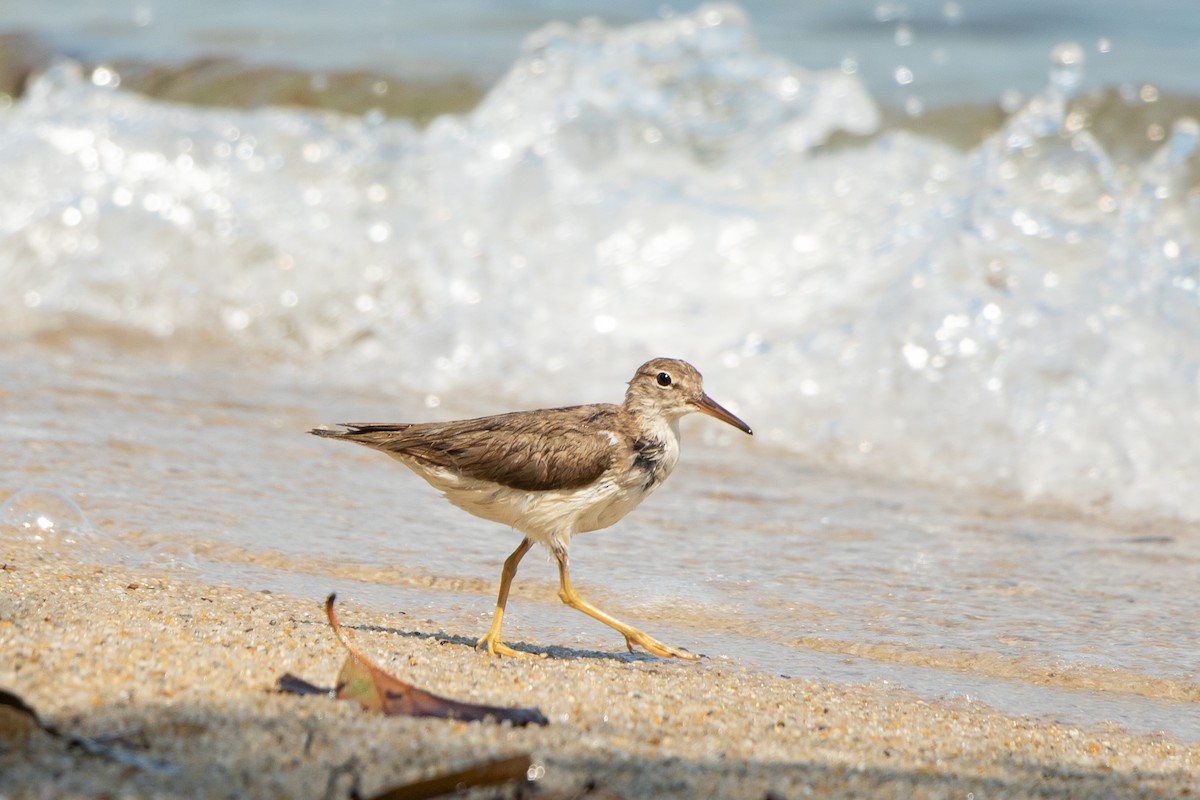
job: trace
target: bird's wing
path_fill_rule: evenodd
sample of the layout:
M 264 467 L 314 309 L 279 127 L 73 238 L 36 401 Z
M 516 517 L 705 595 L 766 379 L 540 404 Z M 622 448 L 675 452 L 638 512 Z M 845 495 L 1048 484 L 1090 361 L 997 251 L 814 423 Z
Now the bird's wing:
M 339 437 L 392 454 L 451 469 L 466 477 L 489 481 L 515 489 L 532 491 L 576 488 L 594 482 L 610 467 L 614 458 L 614 444 L 603 423 L 616 412 L 616 406 L 596 405 L 509 414 L 443 423 L 399 424 L 347 424 L 348 430 Z

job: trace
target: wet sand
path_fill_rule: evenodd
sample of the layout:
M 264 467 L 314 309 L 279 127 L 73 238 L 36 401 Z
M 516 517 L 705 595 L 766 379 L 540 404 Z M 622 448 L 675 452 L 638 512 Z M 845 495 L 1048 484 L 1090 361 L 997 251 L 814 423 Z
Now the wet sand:
M 274 692 L 276 678 L 288 671 L 320 685 L 332 685 L 344 656 L 315 602 L 204 584 L 189 575 L 76 562 L 63 552 L 6 537 L 0 557 L 0 687 L 16 693 L 62 731 L 113 740 L 128 753 L 170 764 L 173 772 L 156 773 L 91 755 L 36 730 L 0 724 L 0 797 L 347 797 L 353 787 L 362 797 L 494 758 L 530 753 L 537 797 L 997 797 L 1184 796 L 1200 792 L 1200 746 L 1115 729 L 1083 730 L 1042 720 L 1005 716 L 968 701 L 926 702 L 886 686 L 831 685 L 759 674 L 709 662 L 688 664 L 623 653 L 549 648 L 551 658 L 493 661 L 472 649 L 477 630 L 443 630 L 439 622 L 342 601 L 338 616 L 362 649 L 388 671 L 425 689 L 464 701 L 504 706 L 538 706 L 551 722 L 544 728 L 379 716 L 325 695 L 298 697 Z M 477 796 L 531 794 L 512 783 Z

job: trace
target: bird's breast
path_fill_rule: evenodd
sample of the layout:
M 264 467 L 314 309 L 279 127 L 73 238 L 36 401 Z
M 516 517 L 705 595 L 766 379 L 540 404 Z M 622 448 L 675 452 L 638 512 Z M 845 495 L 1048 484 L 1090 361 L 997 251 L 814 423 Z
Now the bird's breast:
M 647 494 L 663 482 L 673 469 L 678 458 L 678 443 L 672 439 L 663 439 L 655 436 L 645 435 L 635 440 L 633 447 L 634 455 L 631 472 L 636 481 L 640 483 L 642 491 Z

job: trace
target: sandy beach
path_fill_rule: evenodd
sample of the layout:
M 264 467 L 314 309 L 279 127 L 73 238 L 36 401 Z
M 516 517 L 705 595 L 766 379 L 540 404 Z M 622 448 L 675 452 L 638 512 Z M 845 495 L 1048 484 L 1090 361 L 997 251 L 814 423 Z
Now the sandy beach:
M 435 621 L 344 601 L 338 617 L 362 650 L 395 676 L 448 698 L 500 706 L 538 706 L 550 722 L 544 727 L 381 716 L 324 695 L 298 697 L 274 691 L 276 680 L 287 671 L 320 685 L 331 685 L 345 656 L 317 603 L 283 596 L 202 584 L 189 575 L 83 563 L 45 546 L 6 537 L 0 557 L 0 687 L 15 693 L 60 731 L 95 738 L 166 769 L 147 770 L 70 748 L 60 739 L 10 723 L 0 727 L 0 798 L 121 797 L 364 797 L 491 759 L 530 754 L 532 785 L 480 789 L 477 796 L 592 797 L 1177 797 L 1200 792 L 1200 747 L 1114 729 L 1083 730 L 1042 720 L 1001 715 L 978 703 L 927 702 L 886 686 L 827 685 L 708 663 L 678 663 L 639 655 L 551 648 L 552 658 L 494 661 L 474 651 L 475 630 L 445 630 Z

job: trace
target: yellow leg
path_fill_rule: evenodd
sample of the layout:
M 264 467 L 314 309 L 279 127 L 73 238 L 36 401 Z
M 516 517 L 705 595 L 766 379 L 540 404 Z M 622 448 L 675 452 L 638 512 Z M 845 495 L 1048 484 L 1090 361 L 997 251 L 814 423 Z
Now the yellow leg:
M 536 654 L 514 650 L 500 642 L 500 636 L 505 609 L 511 583 L 516 574 L 519 563 L 532 546 L 534 541 L 526 537 L 505 561 L 503 565 L 497 601 L 491 626 L 487 634 L 477 642 L 476 648 L 486 646 L 487 652 L 493 656 L 528 657 Z
M 579 596 L 570 584 L 567 555 L 565 551 L 554 548 L 554 555 L 558 562 L 560 577 L 559 597 L 567 605 L 586 614 L 618 631 L 625 637 L 627 647 L 631 653 L 635 644 L 640 646 L 652 654 L 662 657 L 671 657 L 689 660 L 699 660 L 700 656 L 664 644 L 637 629 L 625 624 L 588 603 Z

